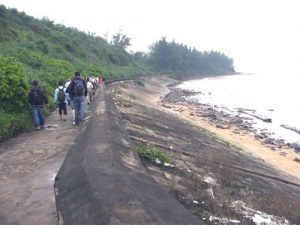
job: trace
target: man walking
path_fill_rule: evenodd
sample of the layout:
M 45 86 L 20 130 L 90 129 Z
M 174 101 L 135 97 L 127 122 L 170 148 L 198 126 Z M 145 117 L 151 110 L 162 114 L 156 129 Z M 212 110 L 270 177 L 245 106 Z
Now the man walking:
M 66 92 L 66 88 L 63 87 L 64 83 L 63 81 L 59 81 L 59 85 L 58 88 L 56 88 L 54 96 L 54 102 L 56 102 L 58 106 L 59 110 L 60 119 L 66 121 L 67 111 L 67 103 L 68 101 Z M 64 114 L 64 118 L 62 114 L 62 112 Z
M 82 121 L 84 116 L 85 104 L 85 99 L 87 95 L 87 88 L 85 80 L 80 76 L 80 72 L 75 72 L 75 74 L 74 78 L 70 84 L 68 89 L 70 97 L 72 98 L 74 106 L 75 112 L 75 119 L 73 124 L 74 126 L 78 126 L 80 121 Z
M 44 127 L 45 123 L 44 107 L 48 102 L 48 101 L 47 97 L 42 89 L 38 85 L 38 81 L 36 80 L 34 80 L 32 84 L 32 87 L 28 95 L 28 101 L 32 107 L 33 116 L 35 129 L 38 130 L 42 127 Z

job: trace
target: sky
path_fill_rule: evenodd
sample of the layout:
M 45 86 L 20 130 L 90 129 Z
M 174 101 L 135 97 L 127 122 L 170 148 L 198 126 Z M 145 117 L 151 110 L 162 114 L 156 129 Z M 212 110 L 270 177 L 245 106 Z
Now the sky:
M 190 47 L 194 47 L 200 51 L 209 50 L 219 51 L 234 59 L 236 70 L 240 72 L 279 72 L 300 73 L 300 15 L 299 11 L 300 5 L 300 0 L 87 0 L 83 1 L 65 0 L 0 0 L 0 4 L 10 8 L 14 8 L 36 18 L 47 17 L 55 23 L 76 28 L 83 31 L 90 32 L 110 40 L 111 36 L 120 31 L 131 39 L 130 51 L 140 51 L 147 52 L 152 44 L 164 37 L 169 41 L 173 41 L 184 44 Z

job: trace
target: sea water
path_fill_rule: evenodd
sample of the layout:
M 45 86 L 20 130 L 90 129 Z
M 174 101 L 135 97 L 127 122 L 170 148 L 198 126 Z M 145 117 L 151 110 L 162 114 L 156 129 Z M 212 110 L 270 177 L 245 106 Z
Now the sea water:
M 291 143 L 300 142 L 300 134 L 282 127 L 280 125 L 286 125 L 300 129 L 300 74 L 264 74 L 236 75 L 220 76 L 196 80 L 192 80 L 181 83 L 178 88 L 195 91 L 200 93 L 188 98 L 200 103 L 208 104 L 217 109 L 225 111 L 232 114 L 238 114 L 242 115 L 238 112 L 240 108 L 250 110 L 256 114 L 268 118 L 272 118 L 272 123 L 268 123 L 253 117 L 253 127 L 262 132 L 266 132 L 270 133 L 272 137 L 284 140 Z M 251 117 L 248 114 L 243 116 Z

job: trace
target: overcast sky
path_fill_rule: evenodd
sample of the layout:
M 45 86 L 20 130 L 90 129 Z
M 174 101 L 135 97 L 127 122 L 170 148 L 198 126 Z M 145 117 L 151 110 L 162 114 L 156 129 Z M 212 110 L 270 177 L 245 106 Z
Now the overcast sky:
M 300 62 L 300 0 L 294 0 L 87 0 L 83 1 L 65 0 L 0 0 L 1 4 L 11 8 L 15 8 L 37 18 L 47 17 L 57 23 L 77 28 L 80 30 L 93 32 L 100 36 L 109 38 L 121 29 L 124 34 L 131 38 L 131 50 L 140 51 L 148 51 L 148 47 L 162 37 L 166 37 L 168 41 L 173 41 L 195 47 L 200 51 L 207 50 L 215 50 L 223 52 L 230 57 L 234 58 L 236 70 L 246 72 L 296 70 L 300 72 L 299 66 Z

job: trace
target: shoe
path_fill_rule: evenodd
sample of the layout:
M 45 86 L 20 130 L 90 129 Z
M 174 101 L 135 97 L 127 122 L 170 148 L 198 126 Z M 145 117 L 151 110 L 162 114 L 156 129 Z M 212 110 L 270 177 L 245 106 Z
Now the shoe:
M 75 122 L 73 122 L 73 126 L 79 126 L 79 124 Z
M 40 128 L 43 129 L 45 128 L 45 125 L 41 125 Z
M 40 126 L 38 126 L 34 129 L 36 130 L 40 130 Z

